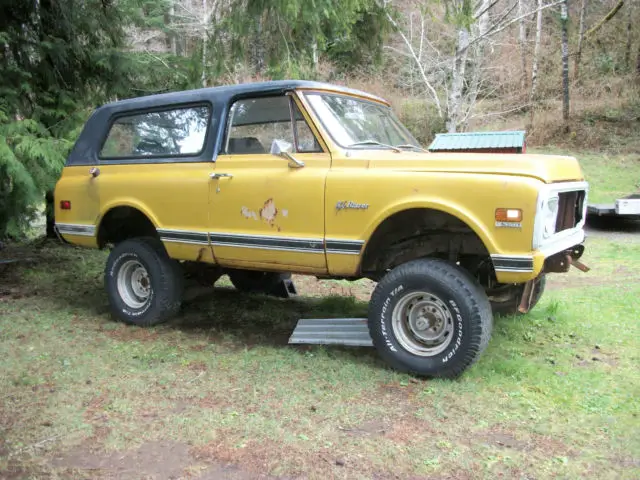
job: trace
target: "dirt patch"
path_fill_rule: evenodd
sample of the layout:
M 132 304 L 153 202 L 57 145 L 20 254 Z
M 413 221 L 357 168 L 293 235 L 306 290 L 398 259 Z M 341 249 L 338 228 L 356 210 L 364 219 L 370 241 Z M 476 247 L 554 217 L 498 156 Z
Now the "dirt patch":
M 422 421 L 415 418 L 407 420 L 401 420 L 393 423 L 393 425 L 386 437 L 393 442 L 406 445 L 415 443 L 417 439 L 427 436 L 437 437 L 438 435 L 428 422 Z
M 14 480 L 28 478 L 31 472 L 27 472 L 20 463 L 12 460 L 6 460 L 11 452 L 2 437 L 6 434 L 1 427 L 0 429 L 0 478 L 4 480 Z
M 111 338 L 116 340 L 129 342 L 130 341 L 151 342 L 155 341 L 159 338 L 159 334 L 154 330 L 147 328 L 133 327 L 129 325 L 120 325 L 115 328 L 106 328 L 100 327 L 99 330 L 100 331 Z
M 486 444 L 517 450 L 520 451 L 524 451 L 529 450 L 530 444 L 524 441 L 518 439 L 510 433 L 506 432 L 495 431 L 497 432 L 488 432 L 484 438 Z
M 507 449 L 511 449 L 523 452 L 540 452 L 546 455 L 551 455 L 556 456 L 563 455 L 569 457 L 575 456 L 575 452 L 561 441 L 550 436 L 534 434 L 523 437 L 519 436 L 512 432 L 497 427 L 485 432 L 481 433 L 471 440 L 471 443 L 482 443 Z
M 198 373 L 204 372 L 208 370 L 207 366 L 204 362 L 200 361 L 194 361 L 189 363 L 187 368 L 191 371 Z
M 380 420 L 374 420 L 370 421 L 364 422 L 354 427 L 347 428 L 345 427 L 338 427 L 342 432 L 350 436 L 360 437 L 365 436 L 371 436 L 384 435 L 391 429 L 389 425 L 385 422 Z
M 243 480 L 266 479 L 271 479 L 278 478 L 263 474 L 257 474 L 243 471 L 233 466 L 226 466 L 216 465 L 208 468 L 198 476 L 193 478 L 197 480 Z
M 578 361 L 574 362 L 574 366 L 583 368 L 588 367 L 596 366 L 600 363 L 603 363 L 609 366 L 613 367 L 617 367 L 619 358 L 612 355 L 607 352 L 602 350 L 601 346 L 595 346 L 591 351 L 589 355 L 575 355 Z
M 241 448 L 230 447 L 225 444 L 215 442 L 192 449 L 191 453 L 196 460 L 203 461 L 214 465 L 210 470 L 203 473 L 203 478 L 227 478 L 212 476 L 223 467 L 223 472 L 237 475 L 230 478 L 241 478 L 281 479 L 286 477 L 279 477 L 271 476 L 265 473 L 279 464 L 282 460 L 281 456 L 284 452 L 290 459 L 297 453 L 273 442 L 269 448 L 254 441 L 249 441 Z
M 616 360 L 605 357 L 598 356 L 594 356 L 589 359 L 583 359 L 575 363 L 574 366 L 584 368 L 592 367 L 596 367 L 600 362 L 612 367 L 615 367 L 619 364 Z
M 3 480 L 21 480 L 27 478 L 38 478 L 35 471 L 28 471 L 24 469 L 22 465 L 18 462 L 13 461 L 9 461 L 4 468 L 0 463 L 0 478 Z
M 109 478 L 130 479 L 137 479 L 149 476 L 157 480 L 170 479 L 181 477 L 185 468 L 192 463 L 188 445 L 170 441 L 147 442 L 135 450 L 103 454 L 91 451 L 83 447 L 51 460 L 49 465 L 55 468 L 70 469 L 90 472 L 91 477 L 100 476 Z

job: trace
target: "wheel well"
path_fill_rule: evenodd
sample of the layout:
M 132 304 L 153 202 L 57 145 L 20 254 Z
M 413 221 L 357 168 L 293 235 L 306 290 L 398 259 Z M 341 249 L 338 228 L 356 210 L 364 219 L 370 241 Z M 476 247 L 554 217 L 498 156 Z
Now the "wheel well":
M 366 247 L 361 265 L 363 275 L 375 277 L 396 266 L 416 258 L 431 257 L 438 257 L 454 261 L 459 261 L 461 265 L 470 270 L 475 270 L 474 266 L 478 261 L 487 260 L 489 253 L 482 241 L 474 231 L 465 223 L 451 214 L 433 209 L 409 209 L 395 214 L 383 221 L 376 229 Z
M 100 224 L 98 231 L 98 244 L 101 249 L 108 244 L 116 244 L 129 238 L 138 237 L 158 237 L 157 231 L 154 225 L 144 213 L 133 207 L 123 206 L 113 208 L 106 213 Z

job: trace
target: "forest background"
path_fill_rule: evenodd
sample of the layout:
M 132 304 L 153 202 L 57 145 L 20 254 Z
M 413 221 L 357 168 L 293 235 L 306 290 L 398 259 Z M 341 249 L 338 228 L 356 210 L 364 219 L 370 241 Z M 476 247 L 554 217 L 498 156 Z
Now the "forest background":
M 622 154 L 639 152 L 640 88 L 640 3 L 633 0 L 98 0 L 6 0 L 0 3 L 0 238 L 22 238 L 58 179 L 67 154 L 94 107 L 112 100 L 185 89 L 282 78 L 321 80 L 363 89 L 388 99 L 401 119 L 425 147 L 438 132 L 480 130 L 526 129 L 529 148 L 607 151 Z

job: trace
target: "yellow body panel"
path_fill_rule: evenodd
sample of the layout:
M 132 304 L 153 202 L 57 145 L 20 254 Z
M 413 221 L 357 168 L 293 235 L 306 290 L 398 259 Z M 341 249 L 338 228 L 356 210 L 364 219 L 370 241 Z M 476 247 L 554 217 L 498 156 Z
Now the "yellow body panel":
M 73 166 L 64 168 L 54 194 L 56 200 L 54 213 L 56 222 L 64 224 L 97 225 L 100 202 L 99 182 L 90 173 L 90 166 Z M 74 235 L 68 234 L 63 237 L 71 243 L 86 247 L 97 247 L 96 235 Z M 59 203 L 63 200 L 71 201 L 71 210 L 62 210 Z
M 145 165 L 107 165 L 101 166 L 100 182 L 102 195 L 101 216 L 116 206 L 130 206 L 136 208 L 146 215 L 158 229 L 193 232 L 199 232 L 206 235 L 208 231 L 210 174 L 214 170 L 211 162 L 205 163 L 168 163 Z M 214 262 L 210 246 L 163 240 L 169 254 L 174 258 L 182 260 L 196 260 Z
M 325 153 L 296 153 L 295 157 L 305 163 L 304 168 L 291 168 L 285 159 L 272 154 L 216 155 L 215 162 L 100 165 L 100 175 L 94 178 L 89 175 L 89 166 L 66 167 L 56 189 L 56 222 L 95 226 L 95 235 L 67 233 L 63 234 L 72 243 L 95 247 L 100 221 L 112 207 L 131 206 L 145 214 L 159 231 L 161 236 L 189 232 L 202 236 L 206 241 L 198 243 L 163 240 L 170 255 L 175 259 L 204 261 L 237 268 L 278 270 L 351 277 L 359 275 L 362 256 L 375 229 L 391 215 L 411 208 L 429 208 L 449 213 L 466 223 L 480 238 L 490 254 L 533 257 L 533 272 L 497 272 L 498 282 L 519 283 L 535 278 L 543 268 L 544 254 L 533 250 L 532 241 L 538 191 L 543 185 L 556 182 L 584 180 L 578 161 L 571 157 L 516 154 L 428 153 L 367 149 L 347 151 L 335 143 L 313 113 L 303 95 L 299 93 L 294 97 Z M 524 218 L 520 228 L 497 227 L 495 220 L 495 208 L 520 208 Z M 339 209 L 336 204 L 347 201 L 365 204 L 367 208 Z M 72 210 L 60 210 L 59 200 L 71 200 Z M 355 245 L 355 250 L 347 251 L 343 244 Z M 211 179 L 211 173 L 228 175 Z
M 179 230 L 208 234 L 209 210 L 208 206 L 210 182 L 209 174 L 213 171 L 213 163 L 198 163 L 128 164 L 124 165 L 110 164 L 100 166 L 100 173 L 95 179 L 86 174 L 90 167 L 77 167 L 65 168 L 56 190 L 56 222 L 99 225 L 102 219 L 112 208 L 125 206 L 135 208 L 145 214 L 157 229 Z M 214 262 L 210 246 L 164 241 L 167 251 L 174 259 Z M 72 201 L 72 210 L 60 210 L 59 201 L 68 199 Z M 91 205 L 84 204 L 83 200 L 73 201 L 74 196 L 91 199 Z M 70 243 L 77 243 L 77 236 L 63 235 Z M 81 179 L 76 172 L 85 173 L 85 178 Z M 94 239 L 91 246 L 97 246 Z
M 536 180 L 528 179 L 513 181 L 511 177 L 495 175 L 473 176 L 461 174 L 425 173 L 409 174 L 381 169 L 365 169 L 344 167 L 332 169 L 327 180 L 327 203 L 326 226 L 327 235 L 333 238 L 360 239 L 367 241 L 382 222 L 395 213 L 414 208 L 427 208 L 446 212 L 462 220 L 478 235 L 490 253 L 511 254 L 520 254 L 531 251 L 532 223 L 525 223 L 518 229 L 509 229 L 494 227 L 495 205 L 521 208 L 525 218 L 533 218 L 537 197 Z M 346 274 L 353 265 L 341 258 L 330 258 L 329 269 L 331 273 Z M 337 210 L 335 206 L 337 202 L 346 200 L 368 204 L 367 210 Z M 371 189 L 371 185 L 383 185 L 384 188 Z
M 211 228 L 214 253 L 217 260 L 221 265 L 233 267 L 254 268 L 254 264 L 259 263 L 261 269 L 265 265 L 278 269 L 294 269 L 301 272 L 326 273 L 326 261 L 323 249 L 310 250 L 312 246 L 305 244 L 304 239 L 321 243 L 324 237 L 324 199 L 325 180 L 330 164 L 330 155 L 325 153 L 296 154 L 296 158 L 305 162 L 304 168 L 290 168 L 286 159 L 269 154 L 235 155 L 219 155 L 215 163 L 215 172 L 233 175 L 212 180 L 211 187 Z M 251 248 L 246 244 L 233 243 L 233 239 L 222 238 L 219 244 L 213 237 L 217 235 L 247 235 L 263 237 L 261 248 Z M 288 250 L 282 249 L 289 247 L 263 245 L 271 239 L 296 239 Z

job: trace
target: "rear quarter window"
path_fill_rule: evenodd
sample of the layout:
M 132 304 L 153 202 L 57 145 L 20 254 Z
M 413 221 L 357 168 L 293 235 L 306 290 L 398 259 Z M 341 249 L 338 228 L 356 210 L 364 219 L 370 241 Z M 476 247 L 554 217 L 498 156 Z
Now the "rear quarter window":
M 211 116 L 211 108 L 207 105 L 174 108 L 158 111 L 140 113 L 119 116 L 114 120 L 102 145 L 99 156 L 104 159 L 197 156 L 204 150 L 206 136 Z

